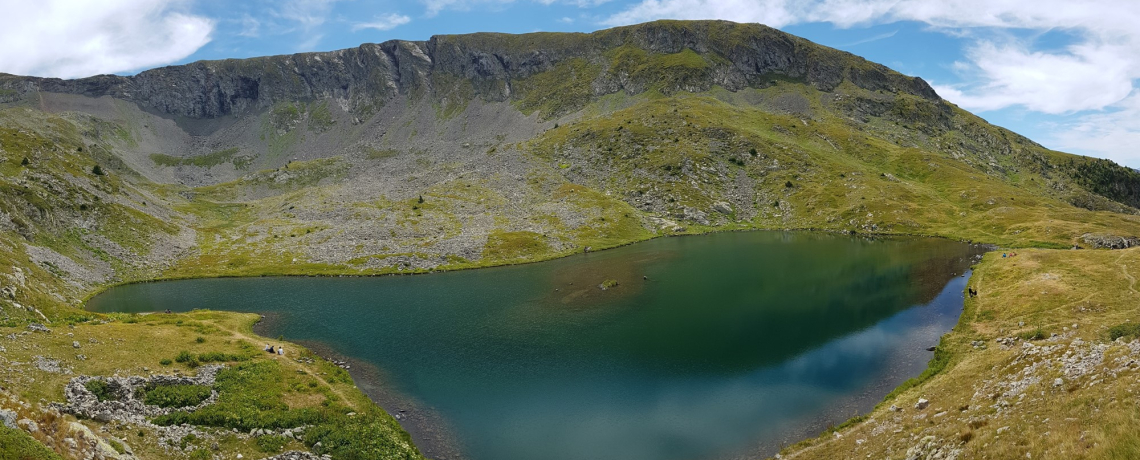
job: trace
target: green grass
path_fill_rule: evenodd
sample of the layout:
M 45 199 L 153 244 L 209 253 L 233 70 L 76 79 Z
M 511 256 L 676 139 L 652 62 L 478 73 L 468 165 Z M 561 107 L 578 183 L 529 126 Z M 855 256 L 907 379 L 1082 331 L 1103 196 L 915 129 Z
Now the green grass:
M 1114 341 L 1119 338 L 1132 339 L 1140 337 L 1140 323 L 1123 323 L 1111 327 L 1108 331 L 1109 339 Z
M 219 395 L 216 403 L 193 412 L 178 412 L 155 418 L 155 423 L 161 425 L 176 425 L 185 423 L 246 431 L 257 428 L 269 429 L 288 428 L 321 422 L 331 416 L 328 408 L 316 408 L 290 409 L 284 401 L 286 376 L 279 365 L 272 360 L 240 364 L 218 372 L 215 387 Z
M 99 401 L 107 401 L 116 399 L 113 394 L 113 391 L 107 381 L 100 379 L 86 381 L 85 388 L 96 396 Z
M 0 424 L 0 459 L 9 460 L 61 460 L 60 456 L 46 447 L 30 436 L 20 430 L 12 429 Z
M 150 385 L 143 389 L 140 396 L 146 404 L 167 408 L 178 408 L 195 406 L 203 402 L 212 394 L 209 387 L 198 385 Z
M 594 98 L 591 83 L 602 71 L 601 66 L 580 58 L 574 58 L 559 63 L 551 70 L 531 76 L 515 84 L 522 95 L 516 104 L 521 111 L 528 114 L 537 111 L 541 119 L 549 119 L 579 110 L 587 105 Z
M 512 232 L 496 231 L 488 235 L 486 245 L 483 251 L 483 257 L 493 260 L 512 260 L 540 255 L 550 251 L 549 245 L 543 241 L 541 235 L 531 232 Z

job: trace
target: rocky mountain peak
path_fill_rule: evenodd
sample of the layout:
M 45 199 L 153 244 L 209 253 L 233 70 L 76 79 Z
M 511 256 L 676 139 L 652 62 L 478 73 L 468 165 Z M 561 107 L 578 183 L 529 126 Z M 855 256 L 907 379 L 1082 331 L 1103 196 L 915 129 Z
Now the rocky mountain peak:
M 620 91 L 635 94 L 653 87 L 664 92 L 702 91 L 718 85 L 730 90 L 764 86 L 782 78 L 803 81 L 828 92 L 846 81 L 865 89 L 907 93 L 937 101 L 939 96 L 920 78 L 907 77 L 878 64 L 757 24 L 740 24 L 724 21 L 660 21 L 588 33 L 562 33 L 437 35 L 425 42 L 396 40 L 341 50 L 243 59 L 203 61 L 148 70 L 133 76 L 103 75 L 73 80 L 0 75 L 0 87 L 25 97 L 38 91 L 124 99 L 164 116 L 206 119 L 263 110 L 281 101 L 336 99 L 347 111 L 360 113 L 381 105 L 397 94 L 408 94 L 424 89 L 432 91 L 441 79 L 466 79 L 472 86 L 471 97 L 502 101 L 523 96 L 514 86 L 527 79 L 573 61 L 587 65 L 591 72 L 579 72 L 569 78 L 588 79 L 593 98 Z M 666 65 L 655 72 L 635 72 L 639 59 L 659 59 Z

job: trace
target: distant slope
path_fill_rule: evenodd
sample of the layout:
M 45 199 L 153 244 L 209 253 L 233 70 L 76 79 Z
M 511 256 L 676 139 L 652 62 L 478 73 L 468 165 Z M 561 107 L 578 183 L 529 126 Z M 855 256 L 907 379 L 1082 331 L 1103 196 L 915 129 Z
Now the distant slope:
M 0 200 L 6 214 L 9 266 L 23 267 L 42 288 L 18 290 L 12 300 L 62 314 L 83 296 L 109 283 L 166 277 L 269 274 L 378 273 L 462 268 L 536 260 L 669 234 L 755 228 L 808 228 L 841 231 L 925 234 L 1011 245 L 1070 247 L 1085 233 L 1140 234 L 1138 174 L 1109 162 L 1053 152 L 943 101 L 923 80 L 764 26 L 716 21 L 661 21 L 585 34 L 479 34 L 435 37 L 425 42 L 395 41 L 332 52 L 205 62 L 150 70 L 131 77 L 101 76 L 77 80 L 0 76 L 0 152 L 5 170 Z M 97 163 L 106 175 L 91 173 Z

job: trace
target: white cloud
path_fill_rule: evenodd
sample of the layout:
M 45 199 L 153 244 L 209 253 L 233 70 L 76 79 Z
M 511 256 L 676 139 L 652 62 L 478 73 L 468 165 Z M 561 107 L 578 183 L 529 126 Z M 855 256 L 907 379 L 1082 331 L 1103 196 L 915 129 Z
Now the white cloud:
M 1124 98 L 1132 88 L 1132 80 L 1140 77 L 1140 16 L 1140 2 L 1105 0 L 1074 2 L 1069 0 L 655 0 L 643 0 L 637 4 L 604 20 L 609 25 L 628 24 L 662 18 L 699 19 L 725 19 L 743 22 L 760 22 L 775 27 L 812 22 L 829 22 L 841 27 L 901 21 L 920 21 L 950 33 L 970 31 L 974 41 L 962 69 L 975 74 L 971 84 L 957 87 L 942 87 L 949 98 L 970 109 L 989 110 L 1017 105 L 1048 113 L 1058 113 L 1103 108 Z M 1027 44 L 1005 43 L 1006 39 L 985 32 L 996 29 L 1057 29 L 1072 32 L 1079 41 L 1064 50 L 1047 52 L 1035 51 Z
M 1103 112 L 1084 115 L 1066 123 L 1059 123 L 1045 141 L 1064 151 L 1088 154 L 1108 158 L 1120 163 L 1140 168 L 1140 127 L 1140 90 Z
M 352 31 L 357 31 L 363 29 L 372 29 L 384 31 L 409 23 L 412 19 L 405 15 L 399 15 L 394 13 L 383 16 L 378 16 L 373 21 L 364 23 L 357 23 L 352 26 Z
M 289 21 L 297 23 L 301 28 L 307 31 L 323 25 L 327 20 L 331 12 L 333 5 L 339 0 L 290 0 L 281 3 L 275 14 L 280 17 Z
M 187 57 L 209 42 L 215 24 L 212 20 L 185 12 L 181 0 L 108 0 L 97 2 L 54 0 L 33 1 L 8 2 L 4 9 L 8 19 L 0 32 L 0 71 L 15 74 L 73 78 L 105 73 L 123 72 L 170 63 Z
M 1132 0 L 694 0 L 643 0 L 603 20 L 606 25 L 624 25 L 664 18 L 681 19 L 723 19 L 741 22 L 759 22 L 775 27 L 823 21 L 841 27 L 909 21 L 925 22 L 935 30 L 968 40 L 966 60 L 954 65 L 965 84 L 936 86 L 938 93 L 968 109 L 982 111 L 1016 107 L 1049 114 L 1070 114 L 1075 123 L 1057 127 L 1071 131 L 1054 136 L 1061 147 L 1100 152 L 1118 157 L 1140 141 L 1139 103 L 1130 98 L 1140 74 L 1140 1 Z M 1060 49 L 1037 50 L 1032 43 L 1011 39 L 1007 31 L 1060 31 L 1072 37 L 1071 45 Z M 1101 114 L 1085 115 L 1082 111 L 1105 111 Z
M 935 86 L 939 94 L 967 108 L 983 111 L 1021 105 L 1033 111 L 1055 114 L 1086 110 L 1099 110 L 1124 99 L 1132 90 L 1132 80 L 1135 74 L 1132 63 L 1119 57 L 1128 49 L 1089 45 L 1074 46 L 1066 53 L 1050 53 L 1036 52 L 1019 45 L 999 46 L 989 42 L 982 42 L 968 52 L 971 63 L 958 66 L 963 72 L 977 74 L 971 81 L 982 82 L 966 86 L 966 90 L 948 86 Z
M 517 0 L 419 0 L 426 8 L 425 13 L 427 17 L 433 17 L 445 10 L 467 11 L 477 6 L 496 5 L 504 5 L 513 3 Z M 530 0 L 544 5 L 551 5 L 556 3 L 574 5 L 581 8 L 590 8 L 610 2 L 612 0 Z
M 841 45 L 838 46 L 842 47 L 851 47 L 867 43 L 869 43 L 894 37 L 898 33 L 898 29 L 890 32 L 884 33 L 870 37 L 865 38 Z
M 240 21 L 241 25 L 241 30 L 237 35 L 245 37 L 256 38 L 260 36 L 261 22 L 257 19 L 248 14 L 244 14 Z

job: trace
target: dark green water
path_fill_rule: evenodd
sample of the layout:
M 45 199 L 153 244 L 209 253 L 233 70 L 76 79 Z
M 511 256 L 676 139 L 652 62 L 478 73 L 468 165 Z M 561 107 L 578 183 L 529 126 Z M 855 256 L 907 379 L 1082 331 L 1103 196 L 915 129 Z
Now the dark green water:
M 444 426 L 408 426 L 418 443 L 431 455 L 450 455 L 437 438 L 439 428 L 450 433 L 465 457 L 477 460 L 564 460 L 597 459 L 654 460 L 730 458 L 740 455 L 766 455 L 870 408 L 899 383 L 920 373 L 932 354 L 924 350 L 955 324 L 962 308 L 965 273 L 977 248 L 945 240 L 900 238 L 869 239 L 814 233 L 749 232 L 659 239 L 622 248 L 530 265 L 417 276 L 366 278 L 283 278 L 209 279 L 139 284 L 115 288 L 90 300 L 91 310 L 136 312 L 201 308 L 265 313 L 272 319 L 260 333 L 314 344 L 382 370 L 382 403 L 438 414 Z M 612 278 L 620 284 L 604 292 L 597 285 Z

